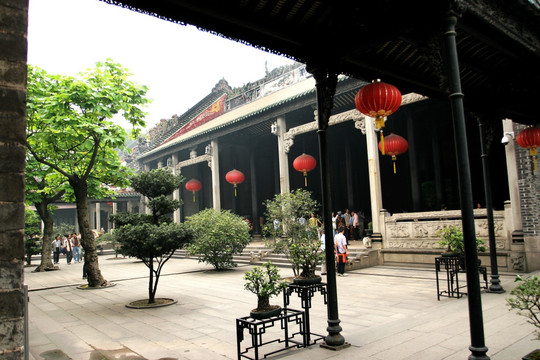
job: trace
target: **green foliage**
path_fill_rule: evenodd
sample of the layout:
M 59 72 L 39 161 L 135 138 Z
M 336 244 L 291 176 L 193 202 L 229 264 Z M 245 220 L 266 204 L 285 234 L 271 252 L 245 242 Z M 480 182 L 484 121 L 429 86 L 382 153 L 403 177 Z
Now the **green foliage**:
M 512 290 L 510 294 L 516 297 L 514 298 L 507 298 L 506 300 L 510 310 L 517 310 L 518 314 L 526 317 L 528 322 L 540 329 L 540 279 L 536 276 L 532 276 L 525 279 L 518 275 L 514 281 L 520 284 Z M 540 330 L 535 331 L 536 339 L 540 340 Z
M 275 195 L 274 199 L 265 202 L 267 223 L 265 227 L 274 237 L 273 244 L 276 252 L 285 253 L 292 265 L 295 276 L 299 277 L 308 278 L 315 276 L 315 268 L 323 260 L 324 255 L 320 248 L 320 241 L 318 237 L 316 226 L 311 226 L 308 220 L 311 214 L 316 212 L 319 205 L 316 200 L 311 199 L 311 193 L 302 189 L 298 189 L 289 193 L 279 194 Z
M 222 270 L 236 266 L 233 261 L 233 254 L 241 253 L 244 248 L 248 245 L 251 239 L 249 233 L 249 227 L 244 219 L 227 210 L 220 211 L 212 209 L 206 209 L 187 218 L 186 223 L 194 233 L 194 241 L 188 248 L 190 253 L 198 255 L 199 262 L 204 262 L 213 265 L 216 270 Z
M 38 255 L 41 251 L 41 242 L 39 236 L 41 233 L 40 224 L 40 220 L 37 214 L 33 210 L 25 209 L 25 225 L 24 229 L 25 235 L 25 251 L 27 259 L 27 264 L 30 265 L 32 255 Z
M 244 278 L 245 282 L 244 287 L 247 290 L 257 295 L 258 301 L 257 311 L 265 311 L 270 310 L 269 298 L 273 296 L 278 295 L 288 286 L 288 283 L 281 280 L 278 268 L 270 262 L 266 262 L 261 267 L 255 266 L 252 271 L 246 271 Z
M 436 236 L 440 237 L 444 240 L 439 241 L 438 244 L 447 248 L 447 252 L 456 254 L 460 255 L 464 254 L 464 240 L 462 230 L 457 226 L 451 225 L 441 229 L 436 232 Z M 484 247 L 485 242 L 480 238 L 476 238 L 477 250 L 480 252 L 485 252 L 486 250 L 485 245 Z
M 53 231 L 55 235 L 58 234 L 62 236 L 65 235 L 71 234 L 75 231 L 74 226 L 75 225 L 65 223 L 61 223 L 58 225 L 54 226 Z
M 33 238 L 41 234 L 40 221 L 40 220 L 38 216 L 34 211 L 27 209 L 25 209 L 25 225 L 24 229 L 25 235 L 28 238 Z
M 181 175 L 175 175 L 163 168 L 162 168 L 136 174 L 130 178 L 131 185 L 135 190 L 148 198 L 147 206 L 151 209 L 154 224 L 158 224 L 164 222 L 170 222 L 171 218 L 166 216 L 181 207 L 181 201 L 168 198 L 176 189 L 180 188 L 185 178 Z
M 83 179 L 87 181 L 88 191 L 96 198 L 111 192 L 101 184 L 126 186 L 128 169 L 122 166 L 116 149 L 125 150 L 125 142 L 127 135 L 124 129 L 112 121 L 113 116 L 121 114 L 133 127 L 133 134 L 138 133 L 144 124 L 144 113 L 141 108 L 150 101 L 144 97 L 148 88 L 132 83 L 128 78 L 130 72 L 108 58 L 105 62 L 97 62 L 96 68 L 75 77 L 48 74 L 42 69 L 29 65 L 28 72 L 27 117 L 27 146 L 32 157 L 39 162 L 55 170 L 58 177 Z

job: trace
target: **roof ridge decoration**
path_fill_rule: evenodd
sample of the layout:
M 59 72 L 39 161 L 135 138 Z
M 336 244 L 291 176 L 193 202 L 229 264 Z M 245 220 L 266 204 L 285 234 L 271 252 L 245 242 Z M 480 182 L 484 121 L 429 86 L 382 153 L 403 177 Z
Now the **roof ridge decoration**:
M 217 117 L 225 112 L 225 101 L 227 98 L 227 93 L 223 94 L 215 101 L 210 105 L 182 127 L 172 135 L 160 144 L 162 145 L 178 137 L 179 136 L 196 128 Z

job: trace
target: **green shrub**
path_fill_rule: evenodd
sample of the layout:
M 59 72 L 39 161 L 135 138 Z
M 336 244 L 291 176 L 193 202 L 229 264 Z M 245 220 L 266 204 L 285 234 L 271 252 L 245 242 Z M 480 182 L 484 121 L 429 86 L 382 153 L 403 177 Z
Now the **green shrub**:
M 187 218 L 186 223 L 192 231 L 194 235 L 194 239 L 193 243 L 189 245 L 188 250 L 191 254 L 197 255 L 199 262 L 204 262 L 213 265 L 216 270 L 222 270 L 236 266 L 233 262 L 233 254 L 239 254 L 250 243 L 249 227 L 246 221 L 241 217 L 234 214 L 227 210 L 220 211 L 213 209 L 206 209 Z
M 536 276 L 532 276 L 524 280 L 520 275 L 516 276 L 515 282 L 521 283 L 511 291 L 511 295 L 515 296 L 515 298 L 506 298 L 507 304 L 510 308 L 509 310 L 517 310 L 517 313 L 528 318 L 528 322 L 540 329 L 540 279 Z M 536 339 L 540 340 L 540 331 L 535 331 Z

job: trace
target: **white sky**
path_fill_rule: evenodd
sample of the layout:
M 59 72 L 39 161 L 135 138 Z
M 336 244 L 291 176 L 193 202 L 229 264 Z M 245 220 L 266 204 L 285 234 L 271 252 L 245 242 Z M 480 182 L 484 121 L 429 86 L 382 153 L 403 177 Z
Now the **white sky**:
M 73 75 L 95 66 L 96 62 L 111 58 L 133 73 L 133 81 L 149 87 L 148 97 L 152 99 L 152 103 L 146 107 L 147 130 L 163 118 L 169 118 L 174 114 L 182 114 L 209 93 L 216 83 L 223 77 L 234 88 L 259 79 L 265 76 L 265 60 L 269 70 L 282 65 L 292 63 L 290 59 L 274 55 L 200 31 L 192 26 L 182 26 L 95 0 L 30 0 L 28 38 L 28 63 L 40 67 L 53 74 Z

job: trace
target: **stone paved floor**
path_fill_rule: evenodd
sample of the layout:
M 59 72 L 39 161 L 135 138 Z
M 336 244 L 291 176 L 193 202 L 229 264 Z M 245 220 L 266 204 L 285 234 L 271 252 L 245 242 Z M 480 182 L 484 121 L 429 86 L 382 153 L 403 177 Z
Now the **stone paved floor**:
M 243 289 L 243 274 L 252 266 L 242 266 L 229 271 L 215 272 L 211 267 L 190 259 L 171 259 L 165 266 L 158 286 L 157 297 L 169 297 L 179 301 L 174 305 L 160 308 L 140 310 L 125 307 L 130 301 L 147 298 L 148 270 L 141 262 L 131 259 L 117 259 L 109 255 L 100 257 L 100 267 L 105 278 L 117 285 L 101 290 L 80 290 L 75 286 L 82 284 L 82 263 L 67 265 L 63 258 L 58 272 L 33 273 L 31 267 L 25 269 L 25 281 L 29 288 L 29 313 L 30 359 L 82 359 L 86 360 L 117 359 L 237 359 L 235 319 L 247 315 L 256 304 L 256 296 Z M 435 275 L 432 269 L 386 267 L 379 266 L 350 272 L 348 277 L 337 277 L 339 313 L 343 336 L 352 346 L 337 352 L 314 346 L 279 353 L 272 357 L 310 360 L 346 358 L 351 359 L 465 359 L 470 355 L 467 299 L 442 298 L 437 302 Z M 525 318 L 507 310 L 505 302 L 514 283 L 512 274 L 503 274 L 501 278 L 506 294 L 482 294 L 485 337 L 490 359 L 517 359 L 540 346 L 538 341 L 533 339 L 534 326 L 527 323 Z M 318 294 L 313 300 L 310 319 L 312 332 L 326 334 L 326 307 Z M 293 294 L 290 307 L 300 309 L 300 300 Z M 276 343 L 260 349 L 263 353 L 279 348 Z M 292 276 L 291 270 L 281 269 L 282 276 Z M 271 302 L 281 305 L 283 299 L 276 297 Z M 270 337 L 274 329 L 267 329 Z

